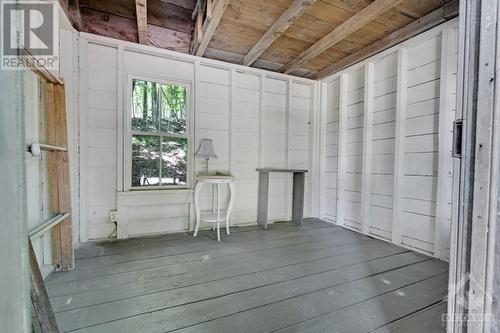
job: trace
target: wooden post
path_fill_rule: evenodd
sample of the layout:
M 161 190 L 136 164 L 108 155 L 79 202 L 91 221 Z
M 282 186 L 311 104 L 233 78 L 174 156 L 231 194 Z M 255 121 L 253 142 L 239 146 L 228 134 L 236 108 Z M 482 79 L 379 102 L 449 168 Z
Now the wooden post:
M 269 181 L 269 172 L 259 171 L 258 200 L 258 210 L 257 223 L 262 229 L 267 229 L 268 207 L 268 203 Z
M 319 182 L 318 186 L 319 200 L 319 206 L 318 215 L 321 219 L 325 218 L 326 197 L 325 184 L 326 179 L 325 174 L 326 156 L 326 128 L 328 107 L 327 103 L 328 89 L 328 83 L 319 82 L 320 96 L 320 103 L 318 119 L 319 149 L 319 165 L 318 163 L 319 171 L 318 178 Z
M 450 99 L 450 86 L 453 85 L 451 72 L 453 68 L 453 61 L 449 60 L 453 57 L 451 43 L 451 28 L 447 27 L 442 31 L 441 52 L 440 96 L 438 141 L 439 145 L 438 152 L 438 167 L 437 190 L 436 208 L 435 217 L 435 231 L 434 254 L 437 258 L 444 260 L 446 256 L 445 253 L 449 235 L 449 231 L 446 227 L 449 210 L 449 203 L 450 193 L 453 186 L 452 182 L 453 160 L 450 151 L 452 144 L 451 136 L 449 134 L 452 129 L 452 113 Z
M 406 119 L 407 87 L 407 49 L 403 46 L 399 49 L 398 56 L 397 89 L 396 116 L 395 126 L 396 130 L 395 137 L 394 182 L 393 195 L 393 215 L 392 238 L 392 242 L 396 244 L 401 244 L 402 240 L 401 228 L 403 221 L 401 217 L 402 195 L 404 172 L 404 145 L 406 133 L 406 127 L 405 129 Z
M 347 101 L 348 79 L 348 75 L 344 73 L 340 75 L 339 106 L 339 131 L 338 154 L 338 173 L 337 180 L 338 178 L 337 189 L 337 225 L 344 226 L 344 197 L 343 188 L 344 166 L 345 162 L 344 157 L 346 133 L 347 113 Z
M 476 93 L 477 99 L 473 99 L 472 107 L 465 110 L 465 119 L 475 125 L 475 132 L 470 146 L 474 151 L 474 160 L 470 160 L 470 164 L 463 165 L 473 176 L 472 212 L 468 222 L 471 226 L 470 243 L 470 265 L 468 299 L 468 313 L 467 333 L 498 332 L 500 329 L 498 322 L 499 318 L 498 307 L 498 294 L 500 286 L 500 272 L 498 258 L 500 237 L 498 233 L 498 218 L 500 171 L 500 107 L 498 99 L 500 92 L 500 81 L 498 74 L 500 67 L 498 60 L 500 53 L 498 49 L 500 37 L 498 4 L 497 0 L 482 0 L 480 4 L 480 16 L 474 18 L 480 20 L 477 40 L 471 39 L 466 41 L 477 47 L 478 56 L 477 61 L 478 66 L 471 72 L 476 91 L 468 92 L 471 99 Z
M 48 154 L 50 201 L 53 213 L 58 213 L 65 212 L 70 214 L 68 218 L 52 229 L 52 235 L 54 243 L 54 259 L 56 271 L 63 270 L 71 270 L 74 266 L 74 259 L 72 233 L 71 206 L 71 199 L 68 155 L 68 151 L 53 151 Z M 64 87 L 65 86 L 46 83 L 45 94 L 45 107 L 47 126 L 47 137 L 48 143 L 63 147 L 67 147 L 67 128 Z
M 59 329 L 44 284 L 43 280 L 33 248 L 30 240 L 28 240 L 29 246 L 30 276 L 31 287 L 30 294 L 34 310 L 40 326 L 42 333 L 58 333 Z
M 0 153 L 0 182 L 1 186 L 0 197 L 0 210 L 2 214 L 0 221 L 0 242 L 1 246 L 0 259 L 2 266 L 0 273 L 0 287 L 1 291 L 0 312 L 0 331 L 21 333 L 30 332 L 31 317 L 29 303 L 29 297 L 28 244 L 26 243 L 27 231 L 26 202 L 26 175 L 25 168 L 26 150 L 24 133 L 25 125 L 25 84 L 23 71 L 0 70 L 0 81 L 4 83 L 0 95 L 0 139 L 3 144 Z
M 148 39 L 147 30 L 147 1 L 145 0 L 137 0 L 135 1 L 136 9 L 137 24 L 138 34 L 138 42 L 141 44 L 147 44 Z
M 206 3 L 206 19 L 209 20 L 212 18 L 213 5 L 213 1 L 211 0 L 207 0 Z
M 362 232 L 365 234 L 369 234 L 370 222 L 371 179 L 372 149 L 373 116 L 374 102 L 374 63 L 370 62 L 365 63 L 364 104 L 364 115 L 363 134 L 362 185 L 361 214 L 362 222 Z
M 293 196 L 292 203 L 293 201 L 292 209 L 293 213 L 292 214 L 292 220 L 298 225 L 302 225 L 303 221 L 304 202 L 305 180 L 305 172 L 293 172 Z

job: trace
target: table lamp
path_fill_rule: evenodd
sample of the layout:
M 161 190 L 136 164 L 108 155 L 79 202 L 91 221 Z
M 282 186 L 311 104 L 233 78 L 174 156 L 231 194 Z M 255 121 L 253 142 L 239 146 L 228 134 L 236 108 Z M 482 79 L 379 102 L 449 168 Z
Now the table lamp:
M 205 139 L 201 139 L 201 140 L 199 148 L 195 154 L 195 156 L 202 157 L 206 158 L 205 159 L 205 170 L 207 176 L 208 174 L 208 162 L 210 158 L 217 158 L 217 156 L 214 150 L 213 142 L 212 139 Z

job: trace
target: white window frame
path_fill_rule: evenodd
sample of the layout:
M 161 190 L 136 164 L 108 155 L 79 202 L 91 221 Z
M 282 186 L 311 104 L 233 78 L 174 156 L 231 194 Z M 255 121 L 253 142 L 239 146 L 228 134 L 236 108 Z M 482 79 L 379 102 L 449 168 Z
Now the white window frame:
M 193 137 L 194 132 L 193 109 L 193 97 L 192 82 L 148 75 L 128 74 L 125 96 L 125 104 L 124 127 L 123 136 L 124 140 L 123 144 L 124 148 L 124 183 L 125 191 L 145 191 L 150 190 L 157 191 L 164 190 L 169 191 L 183 189 L 191 189 L 192 183 L 194 166 Z M 187 167 L 187 177 L 185 185 L 175 185 L 132 187 L 132 135 L 142 135 L 163 136 L 183 138 L 187 138 L 188 142 Z M 186 134 L 177 134 L 169 133 L 166 135 L 160 135 L 156 133 L 137 131 L 131 130 L 132 96 L 132 84 L 133 80 L 141 80 L 155 82 L 155 83 L 181 86 L 185 88 L 187 96 L 186 105 L 187 116 L 186 123 Z

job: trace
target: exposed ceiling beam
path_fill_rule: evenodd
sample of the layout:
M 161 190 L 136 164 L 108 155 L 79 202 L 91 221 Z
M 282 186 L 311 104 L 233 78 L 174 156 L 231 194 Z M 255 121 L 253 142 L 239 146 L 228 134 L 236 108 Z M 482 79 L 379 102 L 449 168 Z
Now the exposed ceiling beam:
M 289 73 L 344 39 L 367 24 L 378 16 L 400 3 L 403 0 L 376 0 L 340 25 L 306 50 L 293 60 L 281 68 L 280 71 L 284 73 Z
M 311 6 L 317 1 L 315 0 L 295 0 L 278 19 L 267 31 L 263 36 L 244 57 L 242 64 L 249 67 L 266 49 L 290 27 L 296 19 L 297 19 Z
M 223 15 L 225 10 L 229 4 L 230 0 L 218 0 L 214 2 L 212 9 L 212 16 L 206 19 L 203 25 L 202 34 L 202 38 L 199 44 L 194 52 L 195 55 L 199 56 L 203 56 L 204 53 L 210 42 Z
M 76 29 L 79 31 L 82 29 L 83 24 L 81 16 L 80 9 L 79 0 L 69 0 L 68 3 L 68 10 L 70 15 L 69 17 L 70 19 L 73 23 Z
M 197 0 L 196 3 L 195 7 L 192 14 L 192 20 L 195 20 L 198 15 L 199 12 L 202 4 L 202 1 L 201 0 Z
M 383 38 L 363 48 L 335 63 L 319 71 L 315 78 L 319 80 L 336 73 L 342 69 L 366 59 L 371 56 L 388 48 L 404 41 L 414 36 L 432 28 L 446 21 L 458 16 L 458 7 L 459 0 L 451 0 L 446 4 L 423 17 L 411 23 Z
M 138 33 L 138 40 L 140 44 L 147 44 L 148 42 L 147 31 L 147 0 L 137 0 L 135 1 L 136 7 L 137 25 Z

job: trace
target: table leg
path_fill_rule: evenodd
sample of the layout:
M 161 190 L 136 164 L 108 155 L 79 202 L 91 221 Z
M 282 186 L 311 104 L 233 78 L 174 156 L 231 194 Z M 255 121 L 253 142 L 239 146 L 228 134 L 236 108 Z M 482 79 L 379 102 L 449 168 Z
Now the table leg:
M 302 225 L 303 220 L 304 200 L 305 177 L 305 173 L 301 172 L 293 173 L 293 199 L 292 216 L 292 220 L 298 225 Z
M 196 223 L 194 232 L 193 236 L 196 237 L 198 233 L 200 224 L 200 212 L 199 195 L 201 191 L 203 184 L 202 182 L 197 182 L 195 187 L 194 196 L 194 202 L 196 218 Z
M 258 211 L 257 222 L 260 227 L 267 230 L 268 208 L 268 203 L 269 181 L 269 172 L 260 171 L 259 174 L 258 197 Z
M 231 211 L 234 203 L 235 193 L 235 187 L 234 182 L 230 182 L 229 184 L 228 182 L 230 193 L 230 198 L 227 210 L 226 219 L 226 231 L 227 235 L 230 235 L 229 227 L 230 217 Z
M 217 236 L 217 241 L 220 242 L 220 223 L 218 220 L 216 226 L 217 230 L 216 228 Z

